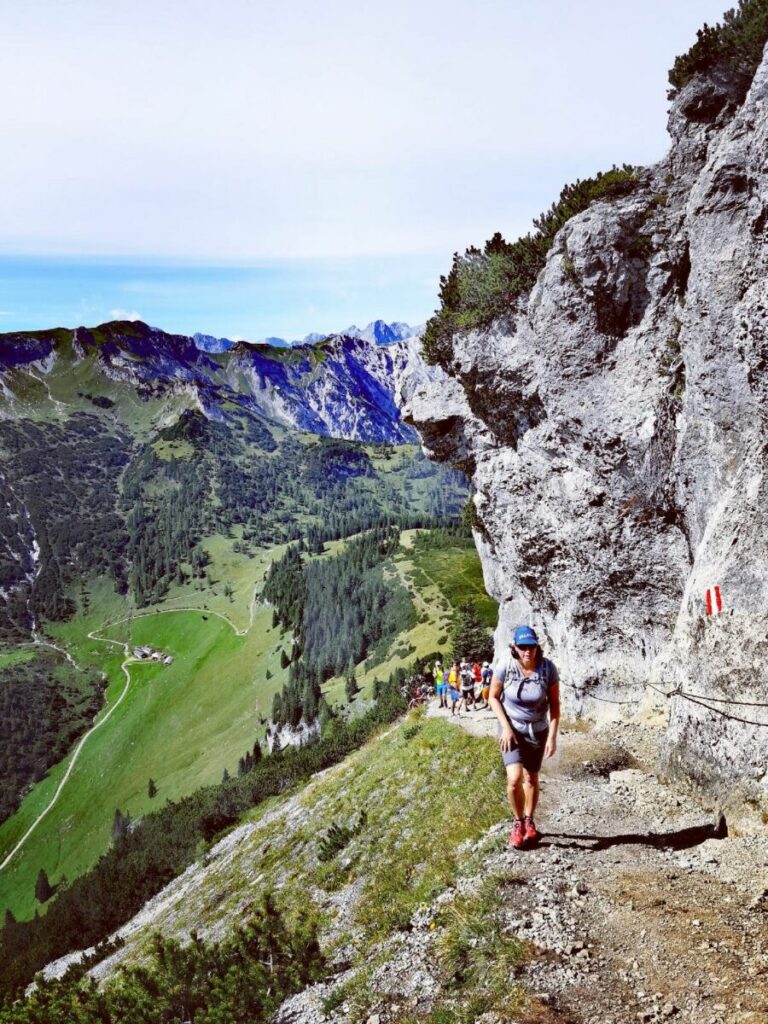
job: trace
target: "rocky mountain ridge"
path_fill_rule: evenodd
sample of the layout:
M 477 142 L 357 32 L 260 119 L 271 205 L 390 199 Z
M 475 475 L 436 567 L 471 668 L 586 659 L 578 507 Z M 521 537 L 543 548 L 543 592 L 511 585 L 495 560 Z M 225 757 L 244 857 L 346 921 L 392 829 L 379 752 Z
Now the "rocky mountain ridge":
M 566 709 L 590 717 L 629 716 L 662 707 L 669 717 L 663 754 L 667 770 L 688 774 L 723 793 L 734 789 L 764 802 L 768 797 L 768 719 L 764 698 L 768 647 L 768 569 L 765 406 L 768 395 L 768 248 L 764 229 L 768 218 L 768 60 L 764 59 L 744 100 L 735 80 L 723 67 L 697 74 L 680 90 L 670 111 L 671 151 L 660 163 L 639 173 L 631 194 L 611 202 L 595 202 L 560 229 L 535 286 L 524 301 L 487 329 L 454 334 L 450 370 L 403 381 L 406 419 L 416 425 L 430 455 L 470 472 L 476 489 L 476 535 L 489 592 L 501 602 L 496 655 L 503 653 L 515 623 L 533 621 L 562 670 Z M 719 586 L 723 613 L 707 615 L 707 592 Z
M 224 418 L 228 404 L 263 414 L 286 426 L 350 440 L 397 443 L 415 440 L 414 430 L 403 423 L 393 395 L 415 343 L 413 338 L 384 346 L 374 341 L 340 335 L 315 344 L 281 348 L 238 341 L 225 351 L 202 350 L 194 338 L 167 333 L 142 323 L 117 321 L 92 329 L 58 330 L 0 335 L 0 417 L 20 414 L 31 382 L 45 387 L 55 373 L 66 373 L 73 379 L 87 370 L 89 391 L 98 390 L 100 380 L 105 386 L 106 398 L 110 381 L 128 383 L 142 398 L 175 397 L 179 407 L 196 408 L 212 420 Z M 56 399 L 48 387 L 49 401 L 55 405 Z
M 359 328 L 354 324 L 342 331 L 325 334 L 318 332 L 310 332 L 301 339 L 290 341 L 274 335 L 259 339 L 254 344 L 282 348 L 305 345 L 314 345 L 329 338 L 340 337 L 349 337 L 370 341 L 380 345 L 388 345 L 397 341 L 404 341 L 421 333 L 423 327 L 413 327 L 403 322 L 393 322 L 389 324 L 380 319 L 370 322 L 365 328 Z M 202 351 L 213 352 L 227 351 L 235 345 L 237 341 L 226 338 L 220 338 L 198 332 L 192 336 L 196 344 Z

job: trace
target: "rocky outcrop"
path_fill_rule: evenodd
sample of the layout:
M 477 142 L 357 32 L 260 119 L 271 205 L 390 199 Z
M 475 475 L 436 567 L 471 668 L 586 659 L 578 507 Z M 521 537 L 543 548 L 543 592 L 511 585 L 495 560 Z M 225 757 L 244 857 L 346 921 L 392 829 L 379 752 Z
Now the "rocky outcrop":
M 611 203 L 597 202 L 562 227 L 527 302 L 502 326 L 455 336 L 449 377 L 436 369 L 403 382 L 406 418 L 416 425 L 431 456 L 469 470 L 476 488 L 477 538 L 489 591 L 501 602 L 496 653 L 503 651 L 515 624 L 529 620 L 539 629 L 562 672 L 565 706 L 572 715 L 632 714 L 659 703 L 669 714 L 664 763 L 722 791 L 737 786 L 768 799 L 768 696 L 768 554 L 765 408 L 768 395 L 768 165 L 768 63 L 765 59 L 743 103 L 725 73 L 695 78 L 681 90 L 670 113 L 671 151 L 665 160 L 642 173 L 632 194 Z M 706 615 L 705 591 L 720 586 L 723 614 Z
M 289 724 L 281 726 L 268 725 L 265 738 L 269 753 L 286 749 L 290 747 L 302 747 L 317 741 L 320 737 L 320 723 L 316 720 L 309 724 L 302 721 L 295 727 Z

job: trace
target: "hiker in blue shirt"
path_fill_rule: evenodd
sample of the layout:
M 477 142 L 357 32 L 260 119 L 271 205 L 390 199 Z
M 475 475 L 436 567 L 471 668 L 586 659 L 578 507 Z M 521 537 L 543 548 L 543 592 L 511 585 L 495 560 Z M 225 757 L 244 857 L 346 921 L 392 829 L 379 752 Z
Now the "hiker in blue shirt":
M 509 837 L 509 845 L 516 849 L 535 844 L 540 837 L 533 820 L 539 795 L 539 771 L 544 757 L 552 757 L 556 751 L 560 711 L 558 670 L 554 664 L 544 657 L 535 631 L 528 625 L 516 627 L 509 658 L 496 665 L 489 694 L 489 704 L 499 720 L 499 743 L 507 773 L 507 796 L 514 815 L 513 827 Z

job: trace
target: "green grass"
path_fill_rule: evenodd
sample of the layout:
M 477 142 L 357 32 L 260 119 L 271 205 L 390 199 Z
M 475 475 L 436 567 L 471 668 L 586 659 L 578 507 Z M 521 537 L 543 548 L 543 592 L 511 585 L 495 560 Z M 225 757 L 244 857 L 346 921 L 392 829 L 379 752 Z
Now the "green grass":
M 187 460 L 194 455 L 194 447 L 187 441 L 158 441 L 150 445 L 159 459 L 169 462 L 173 460 Z
M 57 641 L 68 649 L 79 664 L 96 666 L 109 676 L 108 708 L 123 691 L 122 648 L 86 636 L 105 622 L 117 623 L 100 631 L 98 635 L 134 645 L 148 644 L 175 656 L 172 667 L 138 663 L 130 666 L 132 681 L 129 693 L 109 722 L 86 742 L 75 769 L 58 802 L 7 868 L 0 872 L 0 910 L 8 906 L 20 920 L 34 913 L 34 879 L 43 866 L 53 883 L 77 876 L 97 859 L 110 840 L 110 829 L 116 807 L 135 817 L 206 784 L 219 781 L 225 767 L 234 775 L 239 759 L 264 732 L 259 719 L 270 714 L 273 696 L 287 680 L 287 671 L 280 668 L 280 652 L 290 641 L 290 636 L 272 628 L 272 609 L 255 600 L 251 627 L 251 598 L 271 560 L 283 553 L 284 545 L 256 552 L 252 558 L 232 551 L 233 537 L 215 536 L 205 540 L 214 585 L 198 590 L 194 581 L 172 589 L 162 607 L 131 613 L 130 605 L 105 582 L 94 583 L 89 590 L 88 610 L 56 628 Z M 362 690 L 353 706 L 362 707 L 371 694 L 373 678 L 386 679 L 391 672 L 436 649 L 454 608 L 471 593 L 495 621 L 495 603 L 484 595 L 479 560 L 473 548 L 460 547 L 422 553 L 414 543 L 417 530 L 403 533 L 403 557 L 388 569 L 405 580 L 416 603 L 420 622 L 393 642 L 386 661 L 366 671 L 359 665 L 356 674 Z M 57 766 L 27 796 L 16 814 L 0 828 L 0 861 L 46 805 L 66 769 L 67 761 Z M 327 698 L 345 705 L 344 680 L 333 679 L 325 688 Z M 328 544 L 324 559 L 342 550 L 345 540 Z M 158 786 L 158 795 L 150 801 L 146 787 L 150 776 Z M 224 582 L 233 588 L 232 600 L 223 593 Z M 5 652 L 3 658 L 26 656 L 21 652 Z M 172 611 L 191 606 L 199 611 Z M 220 615 L 230 619 L 241 636 Z
M 363 664 L 357 667 L 356 678 L 362 692 L 356 700 L 360 702 L 370 699 L 374 679 L 386 680 L 397 668 L 407 667 L 416 659 L 447 647 L 442 639 L 448 635 L 454 612 L 469 599 L 476 604 L 482 621 L 490 628 L 496 628 L 498 604 L 484 590 L 481 562 L 472 543 L 426 551 L 420 550 L 417 537 L 426 531 L 411 530 L 401 533 L 402 551 L 389 571 L 396 573 L 411 592 L 419 620 L 415 626 L 398 636 L 391 644 L 386 658 L 379 663 L 366 669 Z M 324 687 L 326 698 L 337 704 L 345 701 L 345 679 L 335 676 Z
M 167 909 L 173 926 L 205 928 L 238 918 L 244 908 L 266 891 L 278 891 L 284 907 L 315 905 L 329 924 L 331 911 L 322 908 L 330 895 L 348 887 L 356 894 L 345 906 L 345 921 L 354 932 L 361 967 L 380 939 L 393 929 L 408 928 L 412 915 L 464 874 L 482 874 L 483 856 L 492 849 L 493 837 L 468 860 L 465 845 L 481 839 L 492 825 L 508 817 L 503 773 L 496 743 L 490 739 L 478 739 L 440 719 L 422 719 L 412 715 L 384 731 L 336 767 L 310 781 L 295 797 L 280 797 L 267 801 L 245 815 L 252 829 L 225 859 L 214 861 L 215 869 L 193 892 L 180 920 L 173 909 Z M 354 832 L 331 860 L 323 860 L 321 839 L 335 823 Z M 164 928 L 162 913 L 152 926 Z
M 33 660 L 36 655 L 36 649 L 31 648 L 23 648 L 0 651 L 0 668 L 4 668 L 23 663 Z
M 206 611 L 214 611 L 230 619 L 239 631 L 248 630 L 251 619 L 251 606 L 255 589 L 260 592 L 264 574 L 272 561 L 278 559 L 284 553 L 286 545 L 275 545 L 269 548 L 253 551 L 253 557 L 233 552 L 233 544 L 239 537 L 241 530 L 235 529 L 231 538 L 218 534 L 204 538 L 201 545 L 211 559 L 207 572 L 213 584 L 191 578 L 183 585 L 172 584 L 162 604 L 150 606 L 152 610 L 164 610 L 176 607 L 194 607 Z M 225 584 L 232 588 L 232 596 L 228 597 L 224 591 Z M 256 596 L 256 609 L 260 604 L 260 597 Z M 184 566 L 189 574 L 191 567 Z
M 9 907 L 20 920 L 35 910 L 34 883 L 39 868 L 44 866 L 53 883 L 76 877 L 95 861 L 108 844 L 115 808 L 139 816 L 168 799 L 176 799 L 208 783 L 219 782 L 225 767 L 235 775 L 239 759 L 265 731 L 259 720 L 269 714 L 273 696 L 288 675 L 279 665 L 279 651 L 285 641 L 271 625 L 271 608 L 256 606 L 252 626 L 243 637 L 211 610 L 155 612 L 104 629 L 99 635 L 137 645 L 148 644 L 175 656 L 173 666 L 136 663 L 129 666 L 132 682 L 127 696 L 106 725 L 86 741 L 75 768 L 58 801 L 0 876 L 0 908 Z M 90 605 L 102 614 L 80 615 L 56 631 L 80 664 L 96 664 L 108 675 L 107 707 L 112 707 L 125 687 L 122 648 L 86 637 L 106 610 L 113 621 L 131 611 L 109 587 L 97 587 L 90 595 Z M 56 766 L 27 796 L 17 813 L 0 828 L 0 861 L 48 803 L 66 769 L 68 760 Z M 227 610 L 246 626 L 249 610 L 226 600 Z M 158 795 L 150 800 L 146 789 L 151 776 L 157 784 Z

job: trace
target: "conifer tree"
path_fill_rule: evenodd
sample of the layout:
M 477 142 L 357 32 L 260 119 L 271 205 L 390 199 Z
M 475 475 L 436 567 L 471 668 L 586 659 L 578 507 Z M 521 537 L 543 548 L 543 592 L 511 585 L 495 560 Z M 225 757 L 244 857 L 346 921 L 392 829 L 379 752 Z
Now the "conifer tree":
M 491 661 L 493 656 L 493 639 L 490 630 L 482 624 L 476 607 L 472 602 L 468 602 L 459 609 L 450 637 L 452 654 L 452 659 L 459 660 L 465 657 L 471 660 L 481 661 L 486 660 Z
M 359 691 L 359 687 L 353 673 L 347 677 L 345 685 L 345 692 L 348 703 L 352 702 Z
M 52 896 L 54 891 L 49 881 L 46 871 L 42 867 L 38 874 L 35 886 L 35 898 L 41 904 L 47 902 Z
M 148 796 L 150 799 L 154 798 L 157 794 L 158 790 L 156 784 L 151 777 L 148 782 Z
M 131 821 L 130 813 L 123 815 L 119 808 L 115 812 L 111 832 L 113 841 L 117 842 L 128 832 Z

